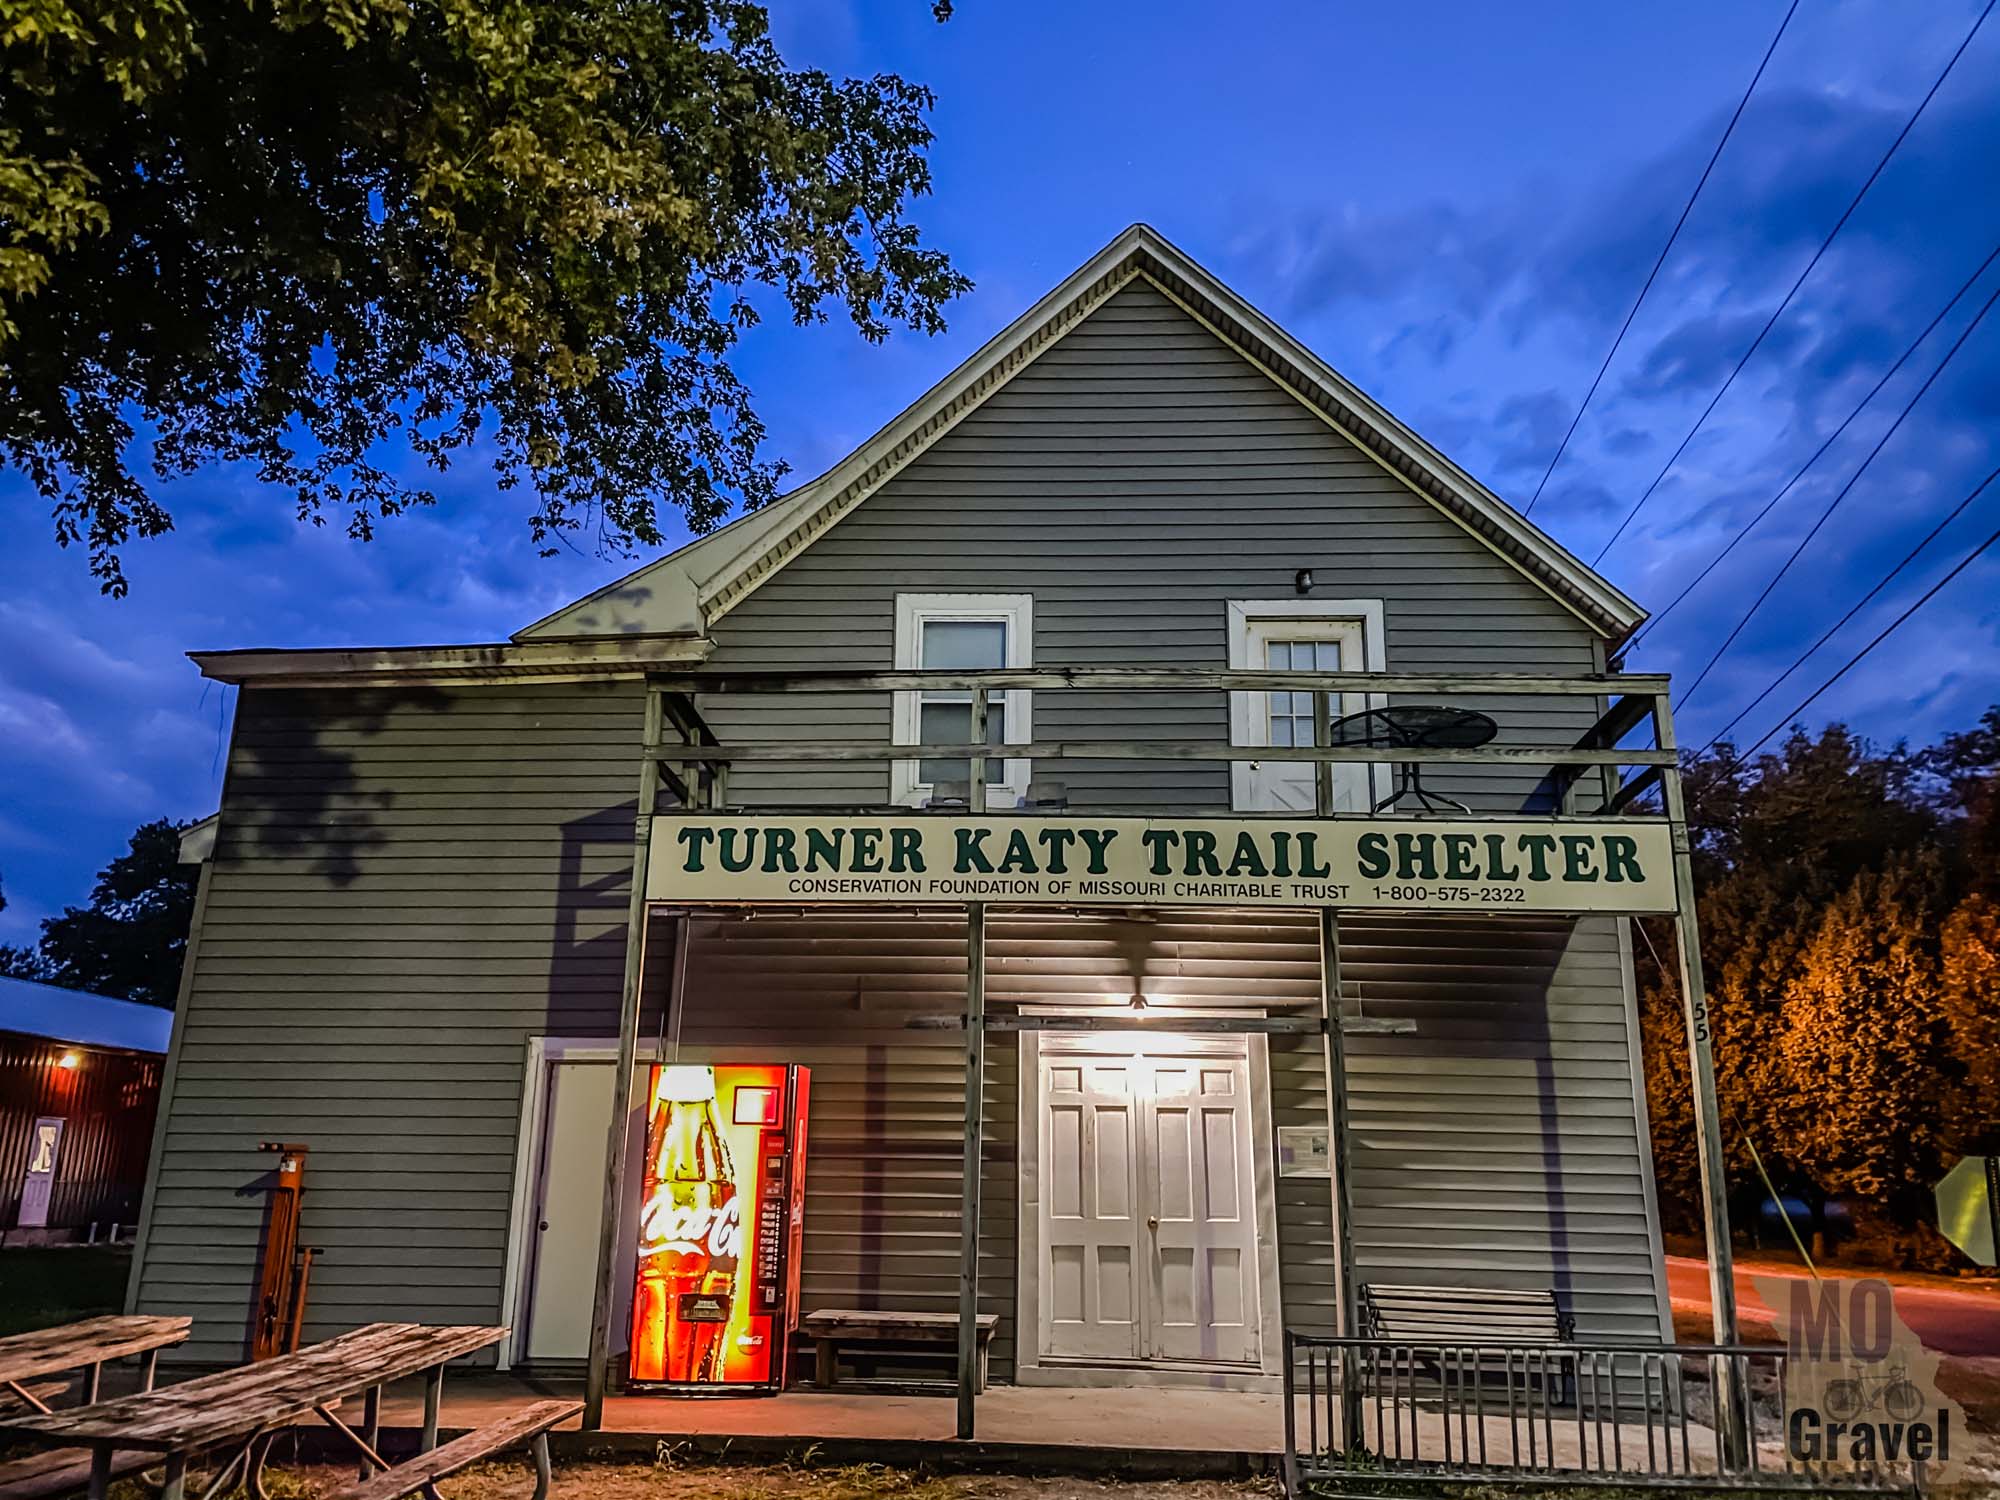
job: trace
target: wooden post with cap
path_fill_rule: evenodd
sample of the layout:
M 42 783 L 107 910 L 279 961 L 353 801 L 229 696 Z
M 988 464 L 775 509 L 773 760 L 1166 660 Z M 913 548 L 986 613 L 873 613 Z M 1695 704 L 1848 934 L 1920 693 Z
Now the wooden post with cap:
M 1672 848 L 1677 966 L 1691 1068 L 1690 1079 L 1704 1217 L 1705 1244 L 1714 1343 L 1733 1346 L 1738 1340 L 1738 1315 L 1733 1274 L 1724 1147 L 1710 1043 L 1711 1023 L 1700 951 L 1687 810 L 1679 766 L 1663 768 L 1661 783 Z M 1741 1472 L 1748 1463 L 1748 1443 L 1740 1365 L 1735 1358 L 1724 1356 L 1712 1360 L 1718 1442 L 1725 1473 Z M 1656 739 L 1660 750 L 1672 752 L 1677 748 L 1669 700 L 1663 692 L 1652 699 Z
M 1319 946 L 1322 983 L 1322 1055 L 1326 1080 L 1329 1147 L 1329 1187 L 1337 1335 L 1359 1337 L 1358 1292 L 1354 1284 L 1350 1189 L 1348 1101 L 1342 1018 L 1338 911 L 1323 907 L 1319 913 Z M 1341 1351 L 1341 1439 L 1348 1448 L 1360 1441 L 1361 1391 L 1351 1379 L 1352 1350 Z M 1319 749 L 1330 746 L 1335 695 L 1322 691 L 1313 694 L 1314 743 Z M 1315 803 L 1318 816 L 1330 817 L 1336 808 L 1332 763 L 1315 762 Z
M 977 1330 L 983 1139 L 983 1095 L 985 1040 L 985 944 L 986 910 L 983 902 L 970 902 L 966 911 L 967 974 L 965 1020 L 963 1173 L 961 1215 L 961 1259 L 958 1308 L 956 1436 L 969 1441 L 975 1434 L 975 1402 L 978 1386 Z M 982 754 L 969 759 L 968 811 L 983 814 L 986 804 L 986 760 Z M 987 740 L 988 700 L 983 688 L 972 693 L 969 743 L 982 747 Z
M 600 1430 L 609 1377 L 611 1325 L 616 1302 L 617 1240 L 621 1228 L 633 1074 L 637 1063 L 637 1038 L 640 1016 L 652 825 L 661 783 L 660 749 L 665 715 L 662 690 L 648 682 L 643 724 L 643 750 L 634 829 L 634 847 L 619 1024 L 619 1052 L 613 1084 L 612 1114 L 605 1148 L 604 1185 L 582 1425 L 585 1430 Z

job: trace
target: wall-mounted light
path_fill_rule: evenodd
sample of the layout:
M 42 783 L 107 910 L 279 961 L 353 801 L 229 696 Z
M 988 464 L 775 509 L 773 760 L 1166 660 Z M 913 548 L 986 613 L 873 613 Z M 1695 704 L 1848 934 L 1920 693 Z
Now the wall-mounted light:
M 1310 594 L 1314 586 L 1313 571 L 1309 568 L 1300 568 L 1295 575 L 1295 590 L 1300 595 Z
M 65 1070 L 75 1070 L 80 1066 L 82 1059 L 80 1053 L 74 1050 L 64 1052 L 57 1060 L 56 1066 Z

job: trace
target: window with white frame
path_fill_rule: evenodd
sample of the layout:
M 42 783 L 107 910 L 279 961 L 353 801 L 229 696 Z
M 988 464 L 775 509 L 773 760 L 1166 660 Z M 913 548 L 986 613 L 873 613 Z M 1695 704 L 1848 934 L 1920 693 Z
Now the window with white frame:
M 1310 673 L 1385 671 L 1382 603 L 1378 600 L 1293 600 L 1237 600 L 1227 603 L 1230 663 L 1232 669 Z M 1231 741 L 1238 746 L 1305 747 L 1315 744 L 1312 691 L 1231 692 Z M 1237 810 L 1312 812 L 1317 804 L 1315 775 L 1311 761 L 1255 759 L 1232 762 L 1232 804 Z M 1374 777 L 1368 766 L 1350 763 L 1334 767 L 1335 811 L 1357 812 L 1369 809 Z M 1380 704 L 1380 695 L 1344 694 L 1335 697 L 1329 711 L 1335 717 Z
M 1032 597 L 1024 594 L 898 594 L 896 610 L 895 665 L 900 669 L 980 670 L 1032 665 Z M 895 694 L 894 744 L 968 743 L 970 737 L 972 694 L 968 691 L 926 691 Z M 970 766 L 960 759 L 899 760 L 892 766 L 892 801 L 919 806 L 932 799 L 942 783 L 966 784 Z M 989 691 L 987 741 L 995 746 L 1031 741 L 1031 695 L 1027 690 Z M 1026 758 L 995 758 L 987 761 L 987 808 L 1013 808 L 1026 796 L 1030 764 Z

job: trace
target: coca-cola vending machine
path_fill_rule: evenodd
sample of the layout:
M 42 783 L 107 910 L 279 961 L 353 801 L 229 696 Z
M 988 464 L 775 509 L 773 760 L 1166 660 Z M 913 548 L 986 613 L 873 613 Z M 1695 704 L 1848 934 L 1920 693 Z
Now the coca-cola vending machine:
M 633 1387 L 739 1395 L 778 1392 L 786 1385 L 791 1337 L 797 1328 L 800 1243 L 803 1216 L 809 1071 L 783 1064 L 666 1064 L 652 1067 L 628 1378 Z

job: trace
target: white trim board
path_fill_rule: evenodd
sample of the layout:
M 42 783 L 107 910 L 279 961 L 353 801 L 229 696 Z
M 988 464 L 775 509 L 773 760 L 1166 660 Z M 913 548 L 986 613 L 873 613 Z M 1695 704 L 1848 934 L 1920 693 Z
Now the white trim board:
M 895 597 L 894 666 L 898 669 L 919 669 L 922 625 L 932 620 L 1004 621 L 1006 628 L 1005 667 L 1026 668 L 1033 665 L 1034 643 L 1033 598 L 1027 593 L 898 593 Z M 1002 780 L 987 787 L 987 811 L 1013 809 L 1026 795 L 1032 764 L 1025 758 L 1009 758 L 1002 761 Z M 1032 691 L 1011 689 L 1001 694 L 1005 709 L 1003 744 L 1023 744 L 1032 740 Z M 892 744 L 922 744 L 919 707 L 922 693 L 898 691 L 892 699 Z M 890 762 L 890 802 L 898 804 L 917 804 L 934 789 L 920 780 L 920 764 L 916 759 Z
M 1248 650 L 1251 622 L 1263 620 L 1290 620 L 1351 623 L 1357 627 L 1363 659 L 1359 670 L 1382 672 L 1387 670 L 1384 601 L 1378 598 L 1322 599 L 1302 596 L 1291 598 L 1228 600 L 1226 606 L 1226 636 L 1230 668 L 1243 671 L 1263 664 L 1250 662 Z M 1244 692 L 1229 693 L 1230 738 L 1233 745 L 1254 746 L 1259 743 L 1257 724 L 1263 694 Z M 1245 760 L 1230 762 L 1232 809 L 1239 811 L 1251 810 L 1254 800 L 1252 762 Z M 1363 793 L 1371 804 L 1379 794 L 1384 768 L 1371 765 L 1359 768 Z M 1383 694 L 1343 694 L 1345 712 L 1385 706 L 1388 698 Z

